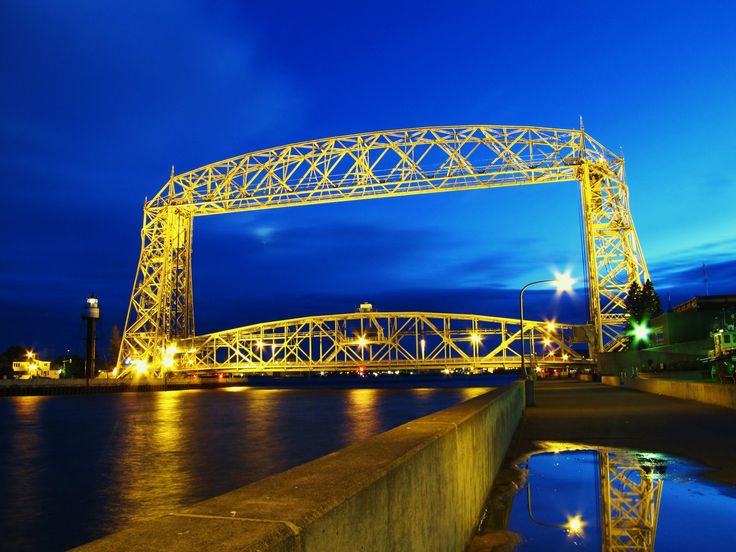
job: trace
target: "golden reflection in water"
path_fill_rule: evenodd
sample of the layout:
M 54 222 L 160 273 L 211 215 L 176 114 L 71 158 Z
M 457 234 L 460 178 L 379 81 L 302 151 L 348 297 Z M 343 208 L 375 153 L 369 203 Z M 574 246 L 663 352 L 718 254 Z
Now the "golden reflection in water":
M 379 390 L 375 389 L 351 389 L 347 391 L 345 407 L 345 440 L 348 442 L 355 442 L 371 437 L 379 432 L 379 412 L 377 412 L 377 405 L 379 397 Z
M 18 396 L 13 399 L 15 406 L 16 414 L 22 423 L 32 420 L 37 421 L 37 417 L 39 406 L 48 398 L 43 396 Z
M 41 448 L 39 434 L 41 427 L 39 414 L 40 406 L 49 397 L 37 396 L 20 396 L 9 399 L 14 404 L 17 421 L 17 428 L 13 436 L 8 454 L 12 458 L 15 465 L 14 471 L 18 477 L 8 478 L 9 487 L 0 490 L 8 502 L 27 519 L 35 516 L 43 505 L 39 499 L 41 493 L 39 477 L 40 471 L 34 468 L 40 463 L 39 457 Z
M 256 478 L 266 476 L 270 472 L 262 470 L 273 463 L 273 459 L 284 458 L 285 454 L 279 437 L 278 419 L 282 409 L 282 402 L 288 399 L 289 391 L 274 389 L 259 389 L 245 388 L 245 392 L 240 403 L 241 410 L 240 415 L 245 422 L 242 426 L 243 434 L 242 440 L 248 445 L 239 448 L 241 456 L 240 462 L 244 469 L 249 471 Z M 263 466 L 259 472 L 257 466 Z
M 185 503 L 186 491 L 192 476 L 186 464 L 185 446 L 182 442 L 182 433 L 185 427 L 183 396 L 188 391 L 163 391 L 133 398 L 133 403 L 149 399 L 153 401 L 153 409 L 134 407 L 130 415 L 131 420 L 122 433 L 115 478 L 119 481 L 112 487 L 119 492 L 119 499 L 124 506 L 120 510 L 131 513 L 126 521 L 150 518 L 164 513 L 173 506 Z M 157 505 L 168 504 L 166 511 Z
M 457 390 L 460 391 L 461 402 L 463 402 L 492 391 L 495 388 L 487 387 L 472 387 L 470 388 L 461 388 Z
M 248 439 L 252 442 L 259 442 L 264 438 L 275 434 L 278 430 L 275 423 L 278 418 L 281 401 L 285 400 L 288 391 L 276 389 L 254 389 L 244 388 L 248 395 L 243 397 L 241 404 L 243 411 L 242 415 L 246 423 L 244 427 Z
M 425 402 L 431 399 L 434 394 L 434 390 L 429 388 L 415 388 L 411 390 L 412 395 L 422 402 Z

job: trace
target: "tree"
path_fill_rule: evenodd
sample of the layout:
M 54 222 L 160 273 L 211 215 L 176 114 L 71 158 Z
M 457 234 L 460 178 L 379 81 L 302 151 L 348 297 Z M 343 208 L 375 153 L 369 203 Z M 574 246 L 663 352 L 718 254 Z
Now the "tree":
M 53 360 L 52 364 L 55 369 L 63 369 L 61 376 L 63 378 L 83 378 L 85 374 L 85 359 L 76 355 L 63 355 Z
M 663 313 L 659 296 L 657 294 L 651 281 L 652 280 L 647 279 L 642 289 L 642 301 L 644 308 L 644 314 L 649 321 Z
M 13 362 L 20 361 L 27 361 L 27 353 L 28 349 L 25 347 L 16 345 L 10 347 L 0 355 L 0 379 L 5 378 L 12 379 L 14 375 L 12 367 Z
M 647 279 L 642 288 L 636 281 L 631 283 L 625 302 L 626 311 L 629 316 L 626 333 L 626 342 L 627 348 L 631 348 L 633 342 L 639 349 L 648 341 L 648 333 L 649 329 L 647 325 L 652 319 L 662 314 L 661 302 L 655 290 L 651 280 Z
M 625 301 L 625 307 L 629 318 L 638 321 L 642 319 L 644 313 L 643 308 L 643 303 L 642 298 L 643 296 L 641 287 L 637 281 L 633 281 L 630 286 Z

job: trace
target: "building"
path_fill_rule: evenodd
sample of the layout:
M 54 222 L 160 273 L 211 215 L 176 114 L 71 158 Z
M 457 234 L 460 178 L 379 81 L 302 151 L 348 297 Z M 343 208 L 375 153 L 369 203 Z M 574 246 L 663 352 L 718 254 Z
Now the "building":
M 650 340 L 645 348 L 613 353 L 604 353 L 600 355 L 599 369 L 602 374 L 615 374 L 629 377 L 640 372 L 672 371 L 710 374 L 710 364 L 706 361 L 713 355 L 714 345 L 714 335 L 733 332 L 736 322 L 736 295 L 720 295 L 716 296 L 697 296 L 676 306 L 669 311 L 648 322 L 651 329 Z
M 58 379 L 60 371 L 51 369 L 51 362 L 32 359 L 28 361 L 14 362 L 12 366 L 15 379 L 20 379 L 43 378 Z
M 712 334 L 720 330 L 726 330 L 736 325 L 736 295 L 718 295 L 716 296 L 697 296 L 674 307 L 668 312 L 657 317 L 650 322 L 652 329 L 652 340 L 651 347 L 670 347 L 679 345 L 678 349 L 706 350 L 712 348 Z

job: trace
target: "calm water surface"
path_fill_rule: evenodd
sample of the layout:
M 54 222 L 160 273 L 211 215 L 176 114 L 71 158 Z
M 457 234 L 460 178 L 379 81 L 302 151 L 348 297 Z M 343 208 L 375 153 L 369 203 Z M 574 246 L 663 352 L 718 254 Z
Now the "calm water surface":
M 243 388 L 114 394 L 93 396 L 22 397 L 0 398 L 0 549 L 58 550 L 81 544 L 120 528 L 130 522 L 152 517 L 233 489 L 346 446 L 406 422 L 486 392 L 487 388 L 459 389 L 406 389 L 274 390 Z

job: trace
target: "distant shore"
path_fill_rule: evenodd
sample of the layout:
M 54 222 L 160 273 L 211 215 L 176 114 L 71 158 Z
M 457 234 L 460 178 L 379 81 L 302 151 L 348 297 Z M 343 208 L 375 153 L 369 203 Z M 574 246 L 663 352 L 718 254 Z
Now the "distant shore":
M 249 376 L 229 378 L 206 377 L 190 378 L 149 378 L 137 380 L 124 380 L 101 378 L 88 380 L 82 379 L 62 379 L 0 380 L 0 396 L 33 396 L 90 394 L 132 392 L 144 392 L 191 389 L 211 389 L 238 386 L 279 389 L 280 388 L 309 388 L 313 387 L 342 389 L 347 388 L 390 388 L 421 387 L 433 388 L 444 387 L 497 387 L 518 379 L 518 375 L 512 372 L 495 375 L 491 374 L 463 375 L 407 375 L 374 377 L 344 376 Z

